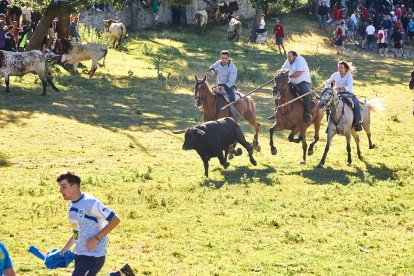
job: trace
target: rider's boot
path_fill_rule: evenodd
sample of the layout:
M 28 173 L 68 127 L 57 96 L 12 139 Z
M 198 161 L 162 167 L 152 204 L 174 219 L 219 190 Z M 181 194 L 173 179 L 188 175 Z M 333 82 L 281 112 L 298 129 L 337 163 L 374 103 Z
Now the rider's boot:
M 304 109 L 304 121 L 307 125 L 308 124 L 312 121 L 313 118 L 310 112 L 311 112 L 311 100 L 309 95 L 303 97 Z

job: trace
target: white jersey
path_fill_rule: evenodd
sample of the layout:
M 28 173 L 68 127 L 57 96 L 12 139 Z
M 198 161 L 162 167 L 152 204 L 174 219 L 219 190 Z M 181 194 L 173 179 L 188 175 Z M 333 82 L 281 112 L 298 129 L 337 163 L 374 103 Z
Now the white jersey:
M 91 195 L 83 193 L 79 199 L 69 204 L 69 221 L 73 230 L 73 237 L 75 240 L 76 246 L 75 244 L 74 254 L 81 255 L 99 257 L 106 255 L 106 249 L 108 241 L 107 237 L 103 238 L 98 244 L 94 250 L 90 251 L 86 248 L 86 243 L 88 239 L 96 235 L 106 226 L 107 222 L 111 220 L 115 214 L 97 199 Z
M 299 77 L 295 78 L 290 78 L 290 82 L 294 84 L 298 84 L 302 82 L 306 82 L 310 84 L 311 83 L 311 79 L 309 69 L 307 63 L 303 57 L 299 55 L 298 55 L 292 64 L 290 64 L 289 60 L 286 60 L 281 69 L 289 69 L 289 75 L 290 75 L 298 71 L 303 71 L 303 72 Z
M 353 78 L 351 73 L 347 72 L 344 77 L 341 76 L 339 72 L 334 72 L 329 79 L 324 82 L 325 87 L 329 87 L 332 82 L 334 82 L 335 88 L 343 88 L 348 92 L 352 94 L 354 94 L 353 83 Z

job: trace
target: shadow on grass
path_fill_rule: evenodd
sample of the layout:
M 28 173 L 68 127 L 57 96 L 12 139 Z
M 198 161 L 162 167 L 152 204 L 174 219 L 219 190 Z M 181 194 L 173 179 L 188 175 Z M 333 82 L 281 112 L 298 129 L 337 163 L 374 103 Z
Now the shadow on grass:
M 7 156 L 4 154 L 0 152 L 0 167 L 6 167 L 10 165 L 10 164 L 7 159 Z
M 311 180 L 317 185 L 321 185 L 337 183 L 347 186 L 346 185 L 356 182 L 353 178 L 357 178 L 359 183 L 360 182 L 371 184 L 376 181 L 389 180 L 396 179 L 395 172 L 382 163 L 383 164 L 372 165 L 366 162 L 364 162 L 366 166 L 366 170 L 362 170 L 357 168 L 355 172 L 352 172 L 341 169 L 335 169 L 331 167 L 320 169 L 316 168 L 294 172 L 291 174 L 302 176 Z
M 270 186 L 273 184 L 271 178 L 269 178 L 269 174 L 276 172 L 276 168 L 265 165 L 265 168 L 256 169 L 255 167 L 241 166 L 236 167 L 234 171 L 228 171 L 221 168 L 216 168 L 212 170 L 220 170 L 225 179 L 226 180 L 215 180 L 207 178 L 203 180 L 200 184 L 200 186 L 205 187 L 213 187 L 219 190 L 224 184 L 233 185 L 248 185 L 254 183 L 259 183 L 264 184 Z

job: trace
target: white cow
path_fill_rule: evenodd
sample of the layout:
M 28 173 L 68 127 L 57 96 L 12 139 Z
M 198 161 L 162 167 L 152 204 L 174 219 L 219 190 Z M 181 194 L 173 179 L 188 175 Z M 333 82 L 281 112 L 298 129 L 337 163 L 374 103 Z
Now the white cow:
M 116 48 L 119 49 L 122 39 L 124 39 L 128 36 L 126 30 L 126 28 L 124 24 L 118 20 L 111 19 L 105 20 L 104 21 L 106 27 L 106 33 L 109 38 L 109 39 L 113 46 L 114 49 L 115 47 L 115 42 L 118 41 Z
M 239 41 L 240 36 L 242 29 L 242 23 L 234 17 L 230 15 L 229 17 L 231 18 L 229 22 L 228 31 L 228 38 L 229 40 L 236 39 L 236 41 Z
M 205 31 L 206 26 L 208 22 L 208 14 L 206 10 L 200 10 L 202 11 L 197 11 L 195 14 L 195 20 L 197 25 L 200 29 L 200 32 L 202 28 Z

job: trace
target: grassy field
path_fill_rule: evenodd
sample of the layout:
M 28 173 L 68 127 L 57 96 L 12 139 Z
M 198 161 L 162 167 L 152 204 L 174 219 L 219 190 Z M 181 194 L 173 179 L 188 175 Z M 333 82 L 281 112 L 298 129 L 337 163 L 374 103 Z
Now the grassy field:
M 354 142 L 352 148 L 354 162 L 351 168 L 346 165 L 345 137 L 335 137 L 324 169 L 315 169 L 322 155 L 326 139 L 324 134 L 326 119 L 322 127 L 322 138 L 306 165 L 300 165 L 301 146 L 287 142 L 287 132 L 275 134 L 278 155 L 272 157 L 268 143 L 268 129 L 272 123 L 266 120 L 273 110 L 270 86 L 253 95 L 262 127 L 259 140 L 263 151 L 254 154 L 259 166 L 251 167 L 246 154 L 230 161 L 231 166 L 224 171 L 216 158 L 210 162 L 210 179 L 204 179 L 202 163 L 195 151 L 185 152 L 181 150 L 183 136 L 171 134 L 172 130 L 194 126 L 202 116 L 193 104 L 194 73 L 202 77 L 222 49 L 229 49 L 239 70 L 238 87 L 244 93 L 272 78 L 285 60 L 284 56 L 276 54 L 273 40 L 266 46 L 226 41 L 225 26 L 208 26 L 207 34 L 197 35 L 192 28 L 132 34 L 123 52 L 109 51 L 106 68 L 100 68 L 94 78 L 88 79 L 84 73 L 72 75 L 60 67 L 52 67 L 61 94 L 49 89 L 47 97 L 41 97 L 41 84 L 35 77 L 11 78 L 11 93 L 0 93 L 0 239 L 8 246 L 18 273 L 22 275 L 68 275 L 72 268 L 49 271 L 26 251 L 32 243 L 44 251 L 61 247 L 71 234 L 67 219 L 67 204 L 59 194 L 55 176 L 64 169 L 76 170 L 81 176 L 83 190 L 93 194 L 118 213 L 122 221 L 110 236 L 109 253 L 102 275 L 129 262 L 138 275 L 269 275 L 282 274 L 407 275 L 414 274 L 414 186 L 414 154 L 411 91 L 407 88 L 412 64 L 410 60 L 381 59 L 377 56 L 348 51 L 342 58 L 353 61 L 359 72 L 354 78 L 356 92 L 360 97 L 382 97 L 386 107 L 385 112 L 372 114 L 373 139 L 378 147 L 369 151 L 366 136 L 361 132 L 364 162 L 357 160 Z M 314 21 L 300 14 L 301 24 L 292 16 L 283 19 L 288 36 L 286 46 L 305 56 L 311 69 L 315 86 L 334 72 L 339 58 L 331 48 L 326 35 L 318 31 Z M 240 124 L 248 140 L 252 140 L 253 132 L 245 121 Z M 158 59 L 162 75 L 160 81 L 155 68 Z

